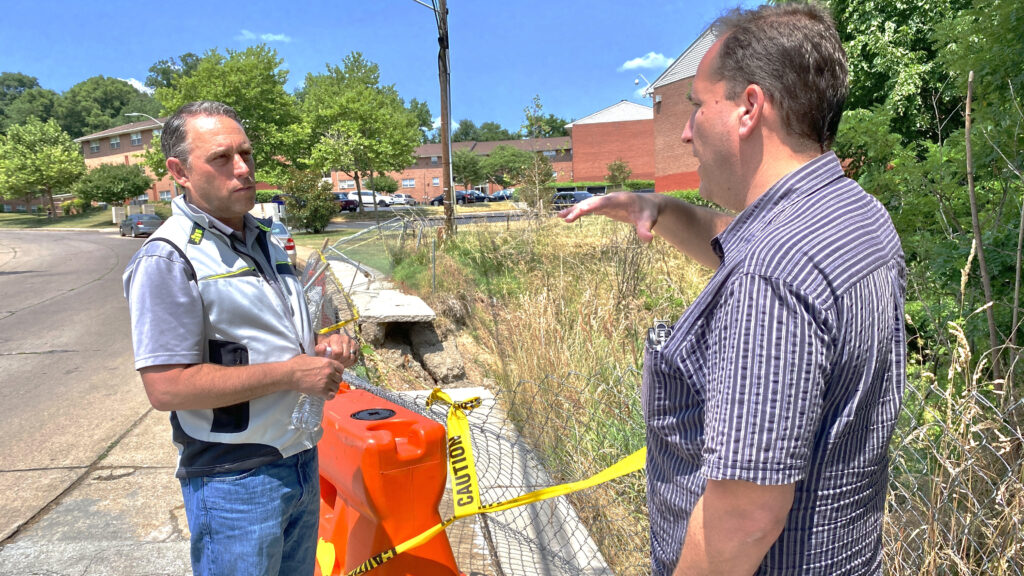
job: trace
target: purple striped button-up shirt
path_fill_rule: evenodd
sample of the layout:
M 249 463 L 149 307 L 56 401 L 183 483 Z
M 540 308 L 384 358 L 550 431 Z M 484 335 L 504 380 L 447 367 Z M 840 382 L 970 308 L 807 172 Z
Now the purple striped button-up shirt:
M 712 244 L 723 261 L 705 289 L 663 340 L 647 344 L 642 392 L 648 440 L 648 486 L 653 574 L 670 574 L 679 556 L 689 516 L 709 479 L 741 480 L 766 485 L 795 484 L 795 500 L 783 532 L 761 564 L 758 574 L 881 574 L 881 525 L 888 478 L 888 445 L 899 412 L 905 381 L 905 339 L 903 317 L 905 267 L 901 245 L 886 210 L 854 181 L 845 178 L 835 154 L 826 153 L 786 176 L 745 209 Z

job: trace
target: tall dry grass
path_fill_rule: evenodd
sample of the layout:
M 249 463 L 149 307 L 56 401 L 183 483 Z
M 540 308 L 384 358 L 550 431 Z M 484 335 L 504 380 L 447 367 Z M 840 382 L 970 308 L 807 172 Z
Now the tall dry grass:
M 430 266 L 436 266 L 437 293 L 461 295 L 461 300 L 473 303 L 469 329 L 488 353 L 485 370 L 509 401 L 509 412 L 521 434 L 542 457 L 556 482 L 574 480 L 591 475 L 645 443 L 638 396 L 643 342 L 653 319 L 675 320 L 697 296 L 711 274 L 659 240 L 650 245 L 639 244 L 631 228 L 602 219 L 585 219 L 571 226 L 552 219 L 466 228 L 432 260 L 422 252 L 406 255 L 396 270 L 401 279 L 429 296 Z M 891 481 L 883 533 L 885 573 L 896 576 L 990 574 L 1020 576 L 1024 573 L 1024 435 L 1024 402 L 1017 393 L 985 378 L 990 351 L 971 351 L 958 324 L 921 329 L 955 345 L 919 344 L 917 348 L 948 356 L 942 363 L 911 357 L 904 406 L 891 446 Z M 571 497 L 616 574 L 646 574 L 648 569 L 647 529 L 643 476 L 634 475 Z M 926 367 L 949 364 L 949 373 L 933 374 Z

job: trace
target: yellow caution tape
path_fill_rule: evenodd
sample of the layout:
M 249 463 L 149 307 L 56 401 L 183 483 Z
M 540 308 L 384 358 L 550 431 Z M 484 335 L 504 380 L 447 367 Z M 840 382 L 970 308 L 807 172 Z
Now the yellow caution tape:
M 644 467 L 646 458 L 646 447 L 640 449 L 600 472 L 580 481 L 540 489 L 509 500 L 488 504 L 481 504 L 470 439 L 470 432 L 466 412 L 480 406 L 482 402 L 479 397 L 456 403 L 439 388 L 435 388 L 427 401 L 427 406 L 439 401 L 449 404 L 447 423 L 449 465 L 452 473 L 452 485 L 455 514 L 451 517 L 396 546 L 369 558 L 346 575 L 353 576 L 364 574 L 409 550 L 426 543 L 457 520 L 478 514 L 502 511 L 579 491 L 637 471 Z M 321 539 L 318 545 L 317 554 L 322 574 L 329 575 L 334 563 L 334 545 Z
M 333 270 L 322 251 L 317 250 L 317 253 L 322 263 L 325 267 L 325 272 L 339 289 L 338 291 L 343 295 L 349 308 L 353 312 L 353 317 L 349 319 L 318 330 L 317 333 L 321 335 L 329 333 L 342 328 L 349 324 L 356 322 L 360 318 L 358 310 L 334 274 Z

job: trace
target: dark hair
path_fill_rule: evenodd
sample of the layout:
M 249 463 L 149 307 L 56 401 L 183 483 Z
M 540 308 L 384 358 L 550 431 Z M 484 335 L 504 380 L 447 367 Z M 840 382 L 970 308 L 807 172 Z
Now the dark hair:
M 188 119 L 198 116 L 222 116 L 230 118 L 241 125 L 242 122 L 235 110 L 229 106 L 220 102 L 212 101 L 196 101 L 181 106 L 164 124 L 161 135 L 161 150 L 166 158 L 177 158 L 187 166 L 190 152 L 189 144 L 185 128 Z
M 848 73 L 846 56 L 831 16 L 825 8 L 811 3 L 790 3 L 774 6 L 765 5 L 749 11 L 736 9 L 718 19 L 714 25 L 718 36 L 723 39 L 718 51 L 717 76 L 727 83 L 727 97 L 735 98 L 750 84 L 757 84 L 780 112 L 786 129 L 792 134 L 818 144 L 823 151 L 831 147 L 836 135 L 848 90 Z

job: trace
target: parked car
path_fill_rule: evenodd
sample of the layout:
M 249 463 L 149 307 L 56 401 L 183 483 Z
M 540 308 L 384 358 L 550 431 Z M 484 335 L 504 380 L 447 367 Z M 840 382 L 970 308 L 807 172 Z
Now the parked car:
M 417 204 L 417 201 L 411 195 L 402 193 L 396 193 L 391 196 L 392 204 L 395 205 L 404 205 L 413 206 Z
M 475 202 L 474 198 L 463 191 L 456 191 L 456 203 L 461 205 Z M 434 197 L 429 203 L 434 206 L 442 206 L 444 199 L 444 194 Z
M 347 211 L 350 212 L 356 212 L 358 209 L 358 201 L 350 198 L 346 193 L 334 193 L 335 201 L 338 207 L 339 212 Z
M 282 246 L 289 257 L 293 267 L 297 264 L 297 253 L 295 243 L 291 234 L 287 227 L 279 221 L 273 221 L 271 228 L 272 237 Z
M 593 196 L 594 195 L 588 192 L 578 192 L 561 192 L 557 193 L 553 196 L 552 203 L 553 207 L 558 208 L 562 208 L 573 205 Z
M 482 203 L 487 201 L 487 195 L 480 191 L 475 189 L 467 191 L 467 194 L 472 197 L 474 202 Z
M 135 214 L 126 216 L 119 224 L 119 232 L 122 237 L 128 235 L 132 237 L 147 236 L 151 234 L 163 223 L 163 219 L 154 214 Z
M 349 198 L 358 202 L 361 196 L 364 207 L 374 206 L 376 201 L 376 206 L 387 207 L 392 205 L 392 198 L 381 194 L 374 195 L 372 191 L 362 191 L 362 193 L 358 194 L 354 192 L 349 193 Z
M 515 189 L 504 189 L 495 192 L 487 196 L 486 202 L 508 201 L 511 200 Z

